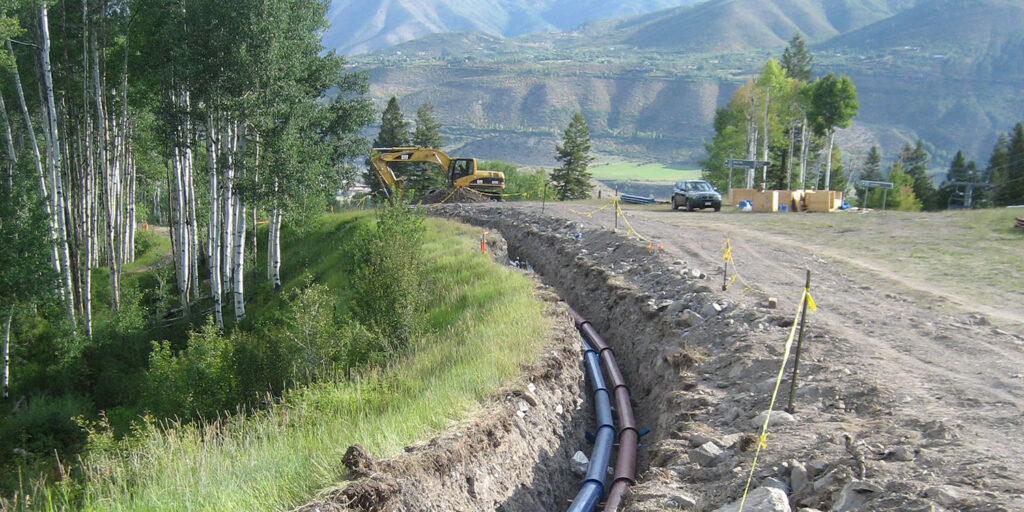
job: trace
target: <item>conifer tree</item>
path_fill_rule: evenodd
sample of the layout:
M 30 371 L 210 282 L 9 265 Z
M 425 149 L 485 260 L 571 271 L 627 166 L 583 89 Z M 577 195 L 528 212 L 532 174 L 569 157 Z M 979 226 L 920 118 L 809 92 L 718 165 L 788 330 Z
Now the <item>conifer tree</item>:
M 426 192 L 431 190 L 443 188 L 445 183 L 445 169 L 440 169 L 437 165 L 429 163 L 416 163 L 402 166 L 406 176 L 406 188 L 414 194 Z M 418 108 L 415 124 L 415 129 L 412 135 L 412 145 L 419 147 L 439 149 L 443 144 L 443 138 L 440 133 L 441 124 L 434 115 L 433 104 L 425 103 Z
M 864 167 L 861 176 L 861 180 L 867 180 L 874 181 L 881 180 L 882 176 L 881 167 L 881 156 L 877 145 L 872 147 L 864 161 Z
M 782 56 L 781 65 L 785 69 L 787 77 L 804 82 L 810 82 L 812 75 L 813 56 L 807 50 L 805 43 L 798 33 L 793 36 Z
M 562 165 L 553 170 L 550 180 L 558 196 L 561 200 L 590 198 L 590 179 L 591 175 L 587 170 L 588 165 L 593 159 L 590 155 L 591 144 L 588 126 L 581 112 L 576 112 L 564 133 L 562 144 L 556 144 L 557 159 Z
M 407 124 L 402 114 L 396 97 L 392 96 L 388 102 L 382 114 L 381 121 L 380 131 L 373 143 L 375 148 L 407 146 L 410 141 Z
M 935 186 L 927 175 L 927 167 L 930 160 L 930 156 L 924 147 L 924 142 L 919 138 L 913 148 L 908 142 L 904 147 L 899 156 L 904 171 L 913 181 L 914 194 L 924 209 L 935 209 Z
M 894 186 L 892 190 L 888 191 L 886 203 L 886 208 L 907 211 L 919 211 L 921 208 L 921 203 L 915 195 L 913 187 L 913 179 L 903 171 L 902 161 L 896 160 L 890 169 L 887 178 Z

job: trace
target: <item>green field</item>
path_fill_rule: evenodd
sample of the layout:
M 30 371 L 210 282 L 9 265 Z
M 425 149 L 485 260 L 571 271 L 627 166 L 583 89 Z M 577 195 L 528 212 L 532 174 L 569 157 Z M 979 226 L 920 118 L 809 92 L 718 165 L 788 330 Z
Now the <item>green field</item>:
M 594 179 L 605 181 L 635 181 L 671 183 L 682 179 L 699 179 L 701 171 L 697 169 L 686 169 L 664 164 L 657 164 L 651 163 L 645 164 L 625 162 L 592 165 L 588 169 Z

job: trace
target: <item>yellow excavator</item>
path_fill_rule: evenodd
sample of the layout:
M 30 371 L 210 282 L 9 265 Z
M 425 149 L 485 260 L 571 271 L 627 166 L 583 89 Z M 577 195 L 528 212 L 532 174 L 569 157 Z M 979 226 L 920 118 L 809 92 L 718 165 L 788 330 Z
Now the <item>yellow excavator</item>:
M 375 153 L 370 162 L 377 175 L 387 195 L 393 187 L 401 189 L 404 179 L 396 175 L 388 164 L 392 162 L 423 162 L 437 165 L 445 177 L 445 183 L 447 188 L 468 188 L 477 191 L 499 193 L 505 188 L 505 178 L 503 173 L 499 171 L 478 170 L 475 158 L 452 158 L 440 150 L 414 147 L 393 147 L 391 148 L 374 148 Z

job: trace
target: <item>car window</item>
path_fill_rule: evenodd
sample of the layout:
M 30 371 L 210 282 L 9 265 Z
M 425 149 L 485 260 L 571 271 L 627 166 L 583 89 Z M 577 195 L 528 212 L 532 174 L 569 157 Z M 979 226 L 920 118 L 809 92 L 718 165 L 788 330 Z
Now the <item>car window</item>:
M 713 190 L 709 183 L 701 181 L 699 182 L 692 182 L 690 185 L 690 190 L 699 191 L 708 191 Z

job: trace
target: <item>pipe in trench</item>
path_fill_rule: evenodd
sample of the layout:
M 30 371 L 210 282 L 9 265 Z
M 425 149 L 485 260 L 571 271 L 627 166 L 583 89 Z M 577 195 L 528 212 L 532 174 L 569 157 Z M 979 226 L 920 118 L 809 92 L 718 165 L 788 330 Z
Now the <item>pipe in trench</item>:
M 605 342 L 593 326 L 574 310 L 569 308 L 570 315 L 584 339 L 585 355 L 588 372 L 592 379 L 600 379 L 602 373 L 595 369 L 594 355 L 598 356 L 612 384 L 620 426 L 618 431 L 619 447 L 614 473 L 614 480 L 608 492 L 604 512 L 613 512 L 619 508 L 630 485 L 635 483 L 636 458 L 639 436 L 630 401 L 629 392 L 615 359 L 614 352 Z M 594 482 L 589 479 L 595 466 L 604 469 L 608 461 L 606 456 L 603 465 L 597 466 L 593 458 L 588 469 L 588 479 L 584 483 L 577 498 L 583 497 L 585 501 L 579 506 L 590 506 L 591 508 L 573 508 L 577 502 L 570 507 L 570 512 L 592 510 L 598 502 L 589 503 L 593 495 L 603 491 L 603 470 L 600 490 L 586 484 Z M 610 408 L 606 410 L 608 416 L 602 416 L 601 410 L 602 400 L 608 400 L 608 391 L 601 379 L 601 390 L 595 385 L 595 400 L 597 408 L 599 429 L 595 441 L 595 457 L 597 452 L 598 442 L 606 426 L 610 426 Z M 595 346 L 597 350 L 591 349 L 590 345 Z
M 599 354 L 584 340 L 584 358 L 587 372 L 593 391 L 597 421 L 597 431 L 585 480 L 569 508 L 569 512 L 592 512 L 604 494 L 607 468 L 615 436 L 615 431 L 611 413 L 610 397 L 601 372 Z

